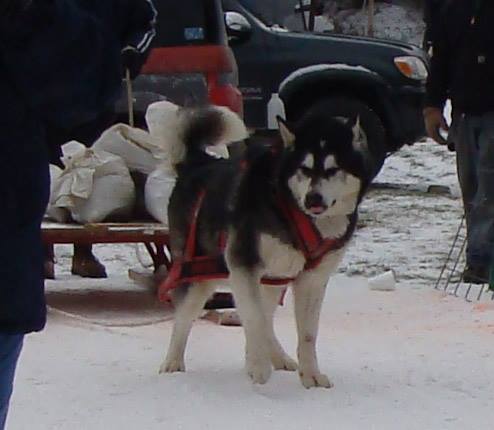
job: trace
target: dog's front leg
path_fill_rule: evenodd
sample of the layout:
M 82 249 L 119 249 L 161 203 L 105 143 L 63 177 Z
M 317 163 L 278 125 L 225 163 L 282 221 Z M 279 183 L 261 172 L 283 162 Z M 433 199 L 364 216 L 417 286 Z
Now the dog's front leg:
M 246 341 L 246 369 L 248 374 L 254 383 L 263 384 L 267 382 L 272 372 L 272 366 L 270 358 L 270 346 L 268 336 L 266 317 L 262 306 L 259 278 L 255 274 L 248 270 L 241 268 L 232 268 L 230 265 L 230 280 L 235 302 L 244 330 Z
M 274 314 L 279 305 L 284 292 L 284 289 L 270 286 L 262 286 L 261 292 L 264 309 L 266 317 L 268 340 L 269 338 L 271 359 L 274 369 L 279 370 L 295 371 L 298 367 L 296 362 L 286 353 L 276 336 L 274 329 Z
M 299 363 L 299 373 L 302 384 L 307 388 L 316 387 L 321 387 L 330 388 L 332 385 L 328 377 L 320 372 L 317 359 L 316 350 L 316 344 L 318 329 L 320 312 L 326 288 L 326 280 L 323 281 L 312 274 L 302 274 L 293 285 L 295 312 L 298 336 L 298 347 L 297 351 Z

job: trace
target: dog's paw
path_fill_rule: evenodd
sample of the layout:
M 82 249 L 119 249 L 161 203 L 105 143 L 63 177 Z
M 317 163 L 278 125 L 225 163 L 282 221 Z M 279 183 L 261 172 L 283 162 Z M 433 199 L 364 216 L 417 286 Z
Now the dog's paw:
M 166 359 L 162 364 L 159 370 L 159 374 L 168 373 L 181 372 L 185 372 L 185 365 L 183 360 L 181 359 Z
M 282 355 L 272 355 L 271 359 L 272 363 L 273 366 L 275 370 L 296 371 L 298 369 L 298 365 L 296 361 L 286 354 Z
M 313 387 L 332 388 L 333 385 L 327 376 L 321 373 L 317 372 L 300 372 L 299 375 L 303 386 L 308 389 Z
M 266 359 L 267 360 L 262 360 L 248 361 L 246 364 L 246 368 L 247 372 L 253 383 L 258 384 L 265 384 L 269 379 L 272 373 L 272 366 L 270 360 Z

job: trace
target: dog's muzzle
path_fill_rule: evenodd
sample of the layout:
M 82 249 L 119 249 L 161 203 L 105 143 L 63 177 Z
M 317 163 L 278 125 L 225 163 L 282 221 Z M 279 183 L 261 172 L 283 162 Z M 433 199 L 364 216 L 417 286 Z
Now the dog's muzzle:
M 317 192 L 309 192 L 305 198 L 304 205 L 307 211 L 311 214 L 315 215 L 319 215 L 328 209 L 328 206 L 325 202 L 321 194 Z

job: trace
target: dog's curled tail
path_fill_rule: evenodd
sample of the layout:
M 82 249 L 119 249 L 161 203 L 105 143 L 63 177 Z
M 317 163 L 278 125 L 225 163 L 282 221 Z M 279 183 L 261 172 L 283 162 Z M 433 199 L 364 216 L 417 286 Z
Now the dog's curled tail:
M 248 135 L 246 127 L 241 118 L 235 113 L 225 107 L 213 106 L 209 106 L 191 109 L 181 109 L 178 113 L 179 118 L 178 125 L 178 138 L 176 142 L 168 148 L 169 155 L 171 163 L 174 166 L 184 161 L 189 155 L 199 151 L 205 151 L 208 147 L 224 145 L 244 140 Z

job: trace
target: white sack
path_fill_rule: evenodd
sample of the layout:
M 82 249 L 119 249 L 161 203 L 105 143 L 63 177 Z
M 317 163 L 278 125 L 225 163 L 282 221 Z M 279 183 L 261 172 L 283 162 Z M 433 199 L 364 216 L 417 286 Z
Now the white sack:
M 58 179 L 54 181 L 51 202 L 53 206 L 60 208 L 67 208 L 76 222 L 83 223 L 91 223 L 100 222 L 112 216 L 127 216 L 131 213 L 135 200 L 135 187 L 126 164 L 121 157 L 102 151 L 97 151 L 91 148 L 87 148 L 78 142 L 72 141 L 62 146 L 62 159 L 65 169 Z
M 60 176 L 62 175 L 63 171 L 60 167 L 50 164 L 49 168 L 50 174 L 50 199 L 47 207 L 46 214 L 47 217 L 58 222 L 63 223 L 68 222 L 70 218 L 70 214 L 68 210 L 64 208 L 56 207 L 52 201 L 54 193 L 54 188 Z
M 167 101 L 161 101 L 150 104 L 147 109 L 145 119 L 149 132 L 152 138 L 159 142 L 160 146 L 165 148 L 167 147 L 166 142 L 174 142 L 177 138 L 179 131 L 180 118 L 179 114 L 180 110 L 179 106 Z
M 158 168 L 148 176 L 145 186 L 145 203 L 146 209 L 151 216 L 163 224 L 168 226 L 168 208 L 169 200 L 175 184 L 175 180 L 174 173 L 168 167 L 162 166 Z
M 122 158 L 130 171 L 138 171 L 147 175 L 153 171 L 157 166 L 159 162 L 165 158 L 165 152 L 155 139 L 147 131 L 132 127 L 122 124 L 116 124 L 105 131 L 93 145 L 92 148 L 96 151 L 104 151 L 118 156 Z

